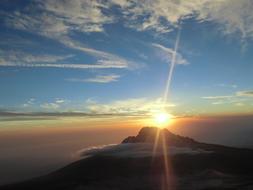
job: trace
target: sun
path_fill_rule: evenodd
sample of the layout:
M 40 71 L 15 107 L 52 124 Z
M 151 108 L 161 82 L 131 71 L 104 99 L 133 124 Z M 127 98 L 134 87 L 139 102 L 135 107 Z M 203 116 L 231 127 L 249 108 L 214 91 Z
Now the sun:
M 159 126 L 157 127 L 163 127 L 167 125 L 171 121 L 172 117 L 172 115 L 168 113 L 164 112 L 160 112 L 153 115 L 153 116 L 155 124 Z

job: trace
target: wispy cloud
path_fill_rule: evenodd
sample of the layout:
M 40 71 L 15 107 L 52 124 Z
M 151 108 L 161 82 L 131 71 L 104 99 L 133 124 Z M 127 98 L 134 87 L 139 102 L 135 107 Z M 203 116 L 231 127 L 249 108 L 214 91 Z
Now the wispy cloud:
M 212 100 L 217 99 L 227 99 L 238 98 L 243 97 L 248 98 L 246 97 L 250 98 L 253 97 L 253 90 L 247 90 L 243 91 L 238 91 L 231 95 L 217 96 L 206 96 L 201 98 L 204 99 L 208 99 Z
M 171 62 L 173 54 L 174 54 L 174 50 L 172 48 L 168 48 L 160 44 L 153 43 L 152 46 L 159 49 L 160 50 L 159 53 L 159 57 L 161 57 L 161 59 L 167 62 Z M 183 58 L 181 54 L 177 52 L 176 63 L 177 64 L 185 65 L 190 63 L 185 59 Z
M 110 74 L 112 75 L 98 75 L 92 78 L 88 78 L 84 79 L 74 78 L 66 79 L 67 81 L 76 82 L 82 82 L 87 83 L 85 82 L 92 83 L 107 83 L 114 82 L 118 81 L 118 80 L 120 77 L 120 75 Z
M 0 59 L 0 66 L 18 67 L 37 67 L 54 68 L 61 68 L 78 69 L 101 69 L 116 68 L 120 69 L 125 68 L 127 67 L 122 65 L 108 64 L 103 64 L 105 63 L 99 64 L 64 64 L 53 64 L 47 63 L 43 64 L 39 63 L 33 64 L 35 63 L 28 64 L 30 63 L 15 63 L 17 64 L 3 62 L 2 63 Z
M 68 102 L 67 100 L 60 98 L 56 98 L 54 101 L 50 102 L 45 102 L 40 104 L 40 107 L 48 111 L 57 110 L 63 106 L 61 105 L 63 105 L 67 102 Z
M 244 96 L 249 97 L 253 97 L 253 90 L 248 90 L 250 91 L 239 91 L 235 94 L 238 96 Z
M 41 104 L 40 107 L 48 110 L 54 110 L 59 108 L 61 106 L 59 104 L 55 103 L 43 103 L 45 104 Z
M 154 99 L 142 98 L 137 98 L 117 100 L 106 103 L 100 102 L 93 98 L 89 98 L 83 102 L 75 102 L 71 101 L 71 106 L 69 100 L 64 99 L 60 98 L 56 98 L 56 99 L 43 102 L 36 100 L 28 100 L 32 102 L 33 109 L 26 110 L 26 107 L 21 106 L 21 109 L 7 110 L 0 110 L 0 117 L 3 116 L 11 117 L 14 116 L 32 116 L 30 117 L 39 116 L 76 116 L 99 117 L 116 117 L 120 116 L 125 117 L 149 117 L 158 112 L 161 112 L 161 108 L 171 111 L 178 105 L 170 103 L 164 103 L 161 98 Z
M 239 33 L 243 42 L 248 38 L 253 37 L 253 14 L 251 10 L 253 9 L 253 4 L 251 0 L 240 1 L 236 0 L 191 0 L 185 1 L 163 0 L 145 1 L 147 0 L 119 0 L 121 1 L 111 0 L 107 1 L 93 0 L 81 1 L 83 0 L 64 1 L 56 0 L 52 1 L 48 0 L 37 0 L 36 3 L 32 2 L 20 10 L 11 11 L 7 12 L 3 11 L 0 13 L 5 24 L 9 27 L 29 32 L 38 34 L 57 41 L 68 47 L 96 57 L 97 61 L 93 63 L 67 64 L 51 64 L 71 57 L 52 55 L 29 55 L 22 56 L 12 52 L 10 55 L 0 57 L 0 66 L 39 67 L 71 68 L 84 69 L 92 68 L 95 69 L 116 68 L 120 69 L 124 68 L 137 68 L 138 64 L 113 54 L 85 46 L 75 41 L 71 33 L 74 31 L 86 33 L 97 32 L 105 32 L 105 25 L 112 23 L 116 23 L 120 20 L 123 24 L 139 31 L 150 30 L 155 30 L 158 34 L 169 32 L 178 26 L 179 21 L 184 19 L 193 18 L 197 21 L 201 22 L 205 21 L 219 23 L 220 27 L 224 34 L 232 34 Z M 161 50 L 164 59 L 170 59 L 173 50 L 158 44 L 152 44 Z M 177 60 L 178 64 L 188 64 L 187 60 L 179 54 Z M 109 10 L 114 9 L 120 9 L 121 14 L 116 15 L 114 11 Z M 122 19 L 117 18 L 122 17 Z
M 235 84 L 229 84 L 221 83 L 214 86 L 220 87 L 229 88 L 235 88 L 239 87 Z
M 58 98 L 57 98 L 55 102 L 59 104 L 61 104 L 65 102 L 66 102 L 66 100 Z
M 245 106 L 245 104 L 241 102 L 237 102 L 236 104 L 235 102 L 235 106 Z
M 21 60 L 21 64 L 16 64 L 16 66 L 25 67 L 46 67 L 69 68 L 83 68 L 81 69 L 90 68 L 96 69 L 109 68 L 135 68 L 138 66 L 133 62 L 127 60 L 117 55 L 85 46 L 81 43 L 74 40 L 69 34 L 71 31 L 75 31 L 87 33 L 92 32 L 103 32 L 104 30 L 103 25 L 113 22 L 113 17 L 103 13 L 103 9 L 109 8 L 106 4 L 97 0 L 87 1 L 75 0 L 70 2 L 52 1 L 39 1 L 36 3 L 32 3 L 22 10 L 18 10 L 14 12 L 1 12 L 2 15 L 7 26 L 17 29 L 38 34 L 57 41 L 67 47 L 93 56 L 98 60 L 93 64 L 82 64 L 82 66 L 72 64 L 68 65 L 62 64 L 51 65 L 50 63 L 62 60 L 63 56 L 59 57 L 55 56 L 47 57 L 41 57 L 42 61 L 48 64 L 28 65 L 25 63 L 34 63 L 34 61 L 41 62 L 38 56 L 26 55 Z M 13 62 L 1 58 L 1 66 L 12 66 Z M 13 53 L 10 55 L 14 56 Z M 18 55 L 17 57 L 22 57 Z
M 235 96 L 227 95 L 225 96 L 206 96 L 201 98 L 206 99 L 213 100 L 222 99 L 229 99 Z
M 74 56 L 75 55 L 68 54 L 70 55 L 61 55 L 43 54 L 33 54 L 20 51 L 14 51 L 0 50 L 0 64 L 3 64 L 4 62 L 13 63 L 13 64 L 18 63 L 37 63 L 35 62 L 42 63 L 46 63 L 50 62 L 52 63 L 65 60 L 70 58 Z
M 174 104 L 164 103 L 161 98 L 150 100 L 152 99 L 142 98 L 132 98 L 134 99 L 129 99 L 113 101 L 109 103 L 105 104 L 94 101 L 87 103 L 87 106 L 86 106 L 91 113 L 98 113 L 103 114 L 107 113 L 116 114 L 121 114 L 140 115 L 147 115 L 160 111 L 161 108 L 166 108 L 164 109 L 170 110 L 171 108 L 177 106 Z
M 82 69 L 106 69 L 111 68 L 124 69 L 129 68 L 129 63 L 126 59 L 120 58 L 111 54 L 95 50 L 90 48 L 86 48 L 87 52 L 91 52 L 99 57 L 105 57 L 105 59 L 100 59 L 96 61 L 98 62 L 87 64 L 80 63 L 76 64 L 72 64 L 70 58 L 74 57 L 74 55 L 61 55 L 37 54 L 32 54 L 19 51 L 13 52 L 15 51 L 0 51 L 0 66 L 19 67 L 38 67 L 59 68 Z
M 233 95 L 226 95 L 224 96 L 210 96 L 202 97 L 202 99 L 205 99 L 213 102 L 210 103 L 213 105 L 218 105 L 230 103 L 238 102 L 238 100 L 235 100 Z
M 34 105 L 35 101 L 35 98 L 30 98 L 27 102 L 23 104 L 23 107 L 29 107 L 33 105 Z
M 159 0 L 149 1 L 141 0 L 135 1 L 121 0 L 118 4 L 117 1 L 113 0 L 113 2 L 121 7 L 123 14 L 127 19 L 128 21 L 127 25 L 131 27 L 141 31 L 146 30 L 154 30 L 159 33 L 164 33 L 170 31 L 178 25 L 179 21 L 184 19 L 193 18 L 197 21 L 202 22 L 206 21 L 213 22 L 220 24 L 220 30 L 222 30 L 224 34 L 234 34 L 239 32 L 242 40 L 244 40 L 248 37 L 253 37 L 253 27 L 251 23 L 253 23 L 253 16 L 252 12 L 253 6 L 252 0 L 246 0 L 242 1 L 234 0 L 189 0 L 185 1 L 163 0 Z
M 201 98 L 204 99 L 211 101 L 215 101 L 210 103 L 214 104 L 212 105 L 229 104 L 234 104 L 236 106 L 243 106 L 246 104 L 242 102 L 246 102 L 250 100 L 253 96 L 253 91 L 251 90 L 247 90 L 249 91 L 238 91 L 231 95 L 217 96 L 206 96 Z
M 83 0 L 64 1 L 56 0 L 52 1 L 48 0 L 38 0 L 21 10 L 17 10 L 11 14 L 5 13 L 1 14 L 6 17 L 5 22 L 8 25 L 15 28 L 37 33 L 50 37 L 62 36 L 74 31 L 78 31 L 87 33 L 92 32 L 104 32 L 104 25 L 117 22 L 119 21 L 118 17 L 122 15 L 125 25 L 140 31 L 149 30 L 153 30 L 159 33 L 165 33 L 170 31 L 178 25 L 179 20 L 193 18 L 197 21 L 202 22 L 206 21 L 220 24 L 220 28 L 224 34 L 230 34 L 239 33 L 243 41 L 248 37 L 253 37 L 253 18 L 252 13 L 253 5 L 252 0 L 245 0 L 241 1 L 235 0 L 189 0 L 185 1 L 163 0 L 114 0 L 105 1 L 93 0 L 81 1 Z M 108 9 L 116 8 L 120 9 L 121 15 L 117 15 Z
M 85 46 L 79 42 L 77 42 L 67 37 L 65 37 L 61 39 L 61 43 L 70 48 L 83 52 L 83 53 L 91 55 L 97 58 L 98 58 L 97 64 L 108 65 L 112 65 L 119 66 L 116 68 L 134 68 L 138 67 L 136 63 L 129 61 L 117 55 L 103 51 L 92 48 Z
M 55 37 L 67 34 L 68 33 L 73 30 L 85 32 L 103 32 L 103 25 L 113 22 L 113 18 L 103 13 L 103 9 L 107 7 L 101 3 L 97 0 L 91 0 L 85 1 L 79 0 L 67 1 L 53 0 L 55 1 L 43 0 L 39 0 L 33 3 L 26 7 L 22 10 L 13 12 L 14 13 L 5 15 L 7 19 L 6 20 L 6 24 L 12 27 L 19 29 L 26 30 L 32 32 L 38 33 L 45 36 L 51 37 Z

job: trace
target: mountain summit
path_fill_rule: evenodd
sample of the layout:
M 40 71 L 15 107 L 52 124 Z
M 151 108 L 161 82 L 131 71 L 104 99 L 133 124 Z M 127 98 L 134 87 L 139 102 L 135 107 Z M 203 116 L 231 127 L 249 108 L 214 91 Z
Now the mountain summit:
M 168 144 L 166 145 L 179 146 L 186 146 L 186 147 L 198 144 L 198 142 L 188 137 L 184 137 L 179 135 L 174 134 L 167 129 L 166 128 L 162 129 L 155 127 L 145 127 L 141 129 L 137 135 L 138 136 L 130 136 L 126 138 L 122 141 L 123 145 L 125 143 L 153 143 L 157 140 L 158 143 L 162 143 L 162 141 L 164 141 Z

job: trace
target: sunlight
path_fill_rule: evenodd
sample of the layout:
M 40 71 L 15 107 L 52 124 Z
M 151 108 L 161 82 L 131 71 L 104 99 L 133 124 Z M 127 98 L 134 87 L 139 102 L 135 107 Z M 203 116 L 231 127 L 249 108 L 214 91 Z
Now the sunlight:
M 160 112 L 153 115 L 153 116 L 155 124 L 159 127 L 162 128 L 168 125 L 170 122 L 172 118 L 172 115 L 168 113 L 164 112 Z

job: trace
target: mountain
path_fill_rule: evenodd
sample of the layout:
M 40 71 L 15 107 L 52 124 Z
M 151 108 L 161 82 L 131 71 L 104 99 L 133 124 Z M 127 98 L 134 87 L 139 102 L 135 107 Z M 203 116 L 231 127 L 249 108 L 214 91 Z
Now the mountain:
M 234 152 L 240 152 L 241 150 L 250 152 L 253 150 L 249 149 L 243 149 L 225 146 L 221 145 L 213 144 L 209 144 L 201 142 L 199 142 L 191 138 L 178 135 L 175 134 L 171 132 L 167 129 L 165 128 L 161 129 L 156 127 L 143 127 L 136 136 L 130 136 L 126 138 L 121 142 L 122 144 L 135 143 L 147 143 L 154 144 L 157 138 L 157 142 L 158 146 L 163 144 L 164 143 L 169 147 L 186 147 L 195 149 L 199 149 L 208 151 L 221 152 L 227 152 L 225 151 Z
M 158 135 L 159 136 L 164 136 L 165 138 L 166 143 L 171 146 L 189 146 L 197 143 L 196 141 L 190 138 L 186 137 L 179 136 L 172 133 L 167 129 L 166 128 L 162 129 L 161 129 L 154 127 L 143 127 L 139 132 L 137 136 L 130 136 L 123 140 L 122 143 L 154 143 Z M 158 142 L 160 140 L 161 142 L 162 138 L 158 138 Z
M 130 136 L 123 140 L 121 144 L 102 147 L 95 149 L 90 149 L 83 153 L 84 158 L 50 174 L 20 183 L 7 185 L 0 187 L 0 190 L 14 190 L 23 189 L 30 190 L 34 189 L 39 190 L 111 190 L 117 189 L 124 190 L 157 190 L 161 189 L 166 190 L 209 190 L 213 189 L 218 190 L 244 190 L 253 189 L 253 150 L 249 149 L 243 149 L 209 144 L 198 142 L 190 138 L 176 135 L 166 129 L 150 128 L 142 128 L 136 136 Z M 157 149 L 154 154 L 154 148 L 157 141 Z

